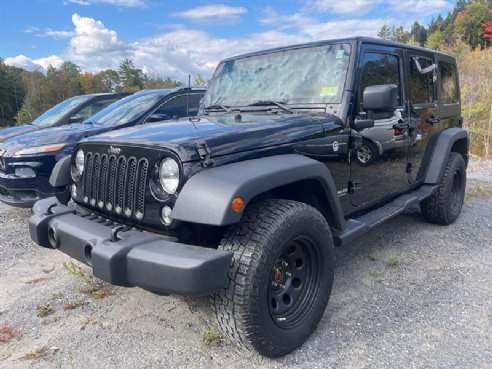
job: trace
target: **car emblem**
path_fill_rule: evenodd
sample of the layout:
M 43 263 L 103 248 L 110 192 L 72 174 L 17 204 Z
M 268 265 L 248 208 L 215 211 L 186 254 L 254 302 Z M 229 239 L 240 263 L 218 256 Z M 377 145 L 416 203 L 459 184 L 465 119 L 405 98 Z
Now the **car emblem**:
M 121 148 L 117 148 L 117 147 L 110 146 L 108 150 L 109 155 L 110 154 L 119 155 L 121 151 Z
M 339 145 L 338 141 L 334 141 L 332 144 L 333 151 L 337 152 L 339 149 Z

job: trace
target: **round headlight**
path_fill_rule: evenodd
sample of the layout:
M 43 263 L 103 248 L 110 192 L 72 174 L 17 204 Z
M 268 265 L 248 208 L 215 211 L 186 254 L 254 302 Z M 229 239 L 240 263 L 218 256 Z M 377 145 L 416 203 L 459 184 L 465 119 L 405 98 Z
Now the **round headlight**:
M 76 154 L 75 161 L 75 165 L 77 170 L 80 175 L 82 175 L 84 170 L 85 164 L 85 155 L 83 151 L 84 150 L 78 150 Z
M 162 187 L 168 194 L 174 194 L 176 191 L 179 184 L 179 166 L 177 162 L 173 159 L 168 157 L 162 160 L 160 164 L 159 171 L 159 180 Z

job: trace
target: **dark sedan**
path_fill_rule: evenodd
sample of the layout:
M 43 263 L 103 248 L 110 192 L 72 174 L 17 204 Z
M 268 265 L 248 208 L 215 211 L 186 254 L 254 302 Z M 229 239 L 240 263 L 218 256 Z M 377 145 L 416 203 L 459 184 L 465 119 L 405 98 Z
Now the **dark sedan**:
M 82 123 L 46 129 L 41 131 L 24 134 L 5 141 L 3 149 L 0 153 L 0 201 L 13 206 L 22 207 L 31 207 L 39 199 L 56 195 L 62 203 L 68 201 L 69 195 L 66 188 L 57 188 L 50 185 L 49 178 L 56 162 L 65 156 L 72 154 L 74 147 L 81 139 L 110 131 L 145 123 L 156 122 L 196 115 L 199 108 L 200 101 L 206 91 L 202 88 L 178 88 L 176 89 L 144 90 L 127 97 L 107 107 Z
M 62 126 L 67 124 L 80 123 L 92 116 L 111 104 L 124 97 L 130 95 L 127 93 L 99 93 L 97 94 L 92 94 L 76 96 L 63 101 L 45 112 L 33 121 L 22 125 L 0 129 L 0 151 L 3 142 L 8 139 L 23 134 L 48 128 Z

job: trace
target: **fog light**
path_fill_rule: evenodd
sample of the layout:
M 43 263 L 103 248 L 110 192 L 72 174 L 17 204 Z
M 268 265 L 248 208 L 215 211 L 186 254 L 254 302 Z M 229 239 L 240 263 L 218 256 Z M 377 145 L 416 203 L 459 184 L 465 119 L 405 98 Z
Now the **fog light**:
M 15 169 L 15 174 L 17 177 L 26 178 L 32 178 L 36 177 L 36 175 L 33 169 L 29 167 L 19 167 Z
M 72 198 L 76 198 L 77 194 L 77 188 L 75 184 L 72 184 L 71 187 L 71 194 Z
M 171 212 L 172 214 L 172 209 L 168 206 L 164 206 L 161 210 L 161 219 L 164 224 L 168 226 L 172 223 Z

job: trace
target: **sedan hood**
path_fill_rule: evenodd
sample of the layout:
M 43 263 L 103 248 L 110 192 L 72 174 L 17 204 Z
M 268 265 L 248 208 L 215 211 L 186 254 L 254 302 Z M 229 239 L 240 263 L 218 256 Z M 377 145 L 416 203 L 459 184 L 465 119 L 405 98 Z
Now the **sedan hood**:
M 76 124 L 44 129 L 33 132 L 22 134 L 5 141 L 4 146 L 5 156 L 13 156 L 17 151 L 31 147 L 43 146 L 45 145 L 66 143 L 69 146 L 73 146 L 83 138 L 102 133 L 114 128 L 115 127 L 101 126 L 81 123 L 83 124 Z
M 134 127 L 111 132 L 87 139 L 83 142 L 105 143 L 113 145 L 167 148 L 174 150 L 180 157 L 182 161 L 200 160 L 196 149 L 197 144 L 206 143 L 212 157 L 217 157 L 225 155 L 281 145 L 318 137 L 323 134 L 323 125 L 340 121 L 337 116 L 322 114 L 265 115 L 251 114 L 243 114 L 240 123 L 236 123 L 233 115 L 210 116 L 179 121 L 157 123 Z
M 18 126 L 17 126 L 0 129 L 0 144 L 8 139 L 9 139 L 22 134 L 37 131 L 43 128 L 41 128 L 34 125 L 31 125 L 26 124 Z

